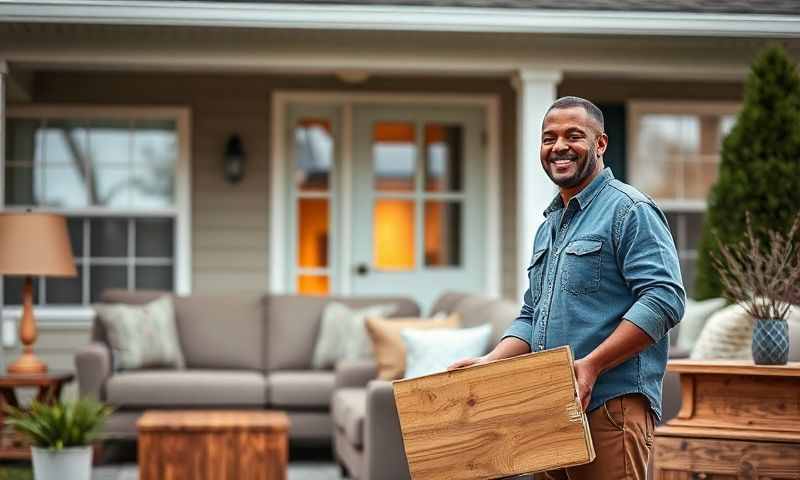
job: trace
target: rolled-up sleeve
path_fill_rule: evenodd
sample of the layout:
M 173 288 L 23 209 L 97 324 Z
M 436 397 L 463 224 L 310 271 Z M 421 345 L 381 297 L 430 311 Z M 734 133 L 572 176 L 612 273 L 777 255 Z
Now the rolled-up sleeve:
M 618 260 L 624 278 L 636 300 L 622 317 L 638 326 L 656 342 L 660 340 L 672 328 L 677 325 L 683 316 L 685 305 L 685 292 L 682 282 L 678 255 L 665 217 L 655 206 L 645 202 L 638 202 L 631 207 L 623 220 L 619 237 Z
M 532 327 L 533 316 L 532 297 L 530 285 L 523 296 L 523 305 L 519 315 L 506 330 L 501 340 L 510 337 L 514 337 L 524 341 L 530 346 L 531 342 L 533 326 Z

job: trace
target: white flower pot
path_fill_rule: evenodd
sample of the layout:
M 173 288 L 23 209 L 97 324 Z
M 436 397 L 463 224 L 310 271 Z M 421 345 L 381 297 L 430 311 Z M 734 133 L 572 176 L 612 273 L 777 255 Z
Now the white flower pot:
M 32 447 L 32 459 L 34 475 L 34 480 L 91 480 L 92 446 L 87 446 L 65 448 L 59 451 L 52 451 L 44 448 Z

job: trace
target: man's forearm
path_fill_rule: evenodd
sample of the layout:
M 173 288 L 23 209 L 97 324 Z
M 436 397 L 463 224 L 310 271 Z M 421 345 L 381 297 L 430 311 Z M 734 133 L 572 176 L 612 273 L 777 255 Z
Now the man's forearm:
M 530 347 L 528 343 L 515 337 L 506 337 L 498 343 L 496 347 L 484 357 L 489 361 L 497 360 L 530 353 Z
M 585 361 L 591 365 L 597 375 L 620 364 L 649 347 L 652 343 L 651 337 L 640 328 L 628 320 L 623 319 L 620 324 L 609 337 L 605 340 L 588 355 L 585 357 Z

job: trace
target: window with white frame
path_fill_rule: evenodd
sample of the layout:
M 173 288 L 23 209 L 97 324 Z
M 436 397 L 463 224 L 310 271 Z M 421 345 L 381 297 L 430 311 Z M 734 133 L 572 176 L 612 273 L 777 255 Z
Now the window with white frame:
M 0 201 L 4 210 L 10 211 L 30 209 L 58 213 L 66 216 L 73 254 L 76 260 L 78 276 L 73 278 L 34 278 L 34 303 L 40 306 L 84 306 L 99 301 L 101 291 L 105 288 L 186 290 L 189 266 L 185 260 L 188 247 L 188 110 L 179 108 L 77 107 L 22 107 L 10 109 L 6 118 L 5 162 L 0 166 L 4 179 Z M 2 280 L 3 305 L 20 305 L 22 278 L 5 276 Z
M 629 182 L 652 197 L 665 212 L 678 250 L 685 287 L 689 296 L 693 296 L 696 271 L 697 249 L 700 241 L 707 197 L 717 178 L 722 140 L 731 131 L 740 104 L 729 102 L 665 102 L 635 101 L 628 104 L 629 157 L 628 162 Z

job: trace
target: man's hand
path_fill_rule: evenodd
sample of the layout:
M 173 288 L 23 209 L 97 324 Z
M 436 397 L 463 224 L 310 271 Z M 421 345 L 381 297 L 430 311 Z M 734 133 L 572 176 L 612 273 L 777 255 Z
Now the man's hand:
M 589 405 L 594 384 L 595 384 L 599 373 L 591 362 L 591 361 L 585 358 L 574 361 L 574 368 L 577 384 L 577 393 L 581 403 L 583 411 L 586 411 Z
M 484 356 L 480 356 L 482 357 L 477 357 L 462 359 L 453 363 L 449 366 L 447 368 L 448 371 L 456 369 L 461 368 L 487 363 L 489 360 Z

